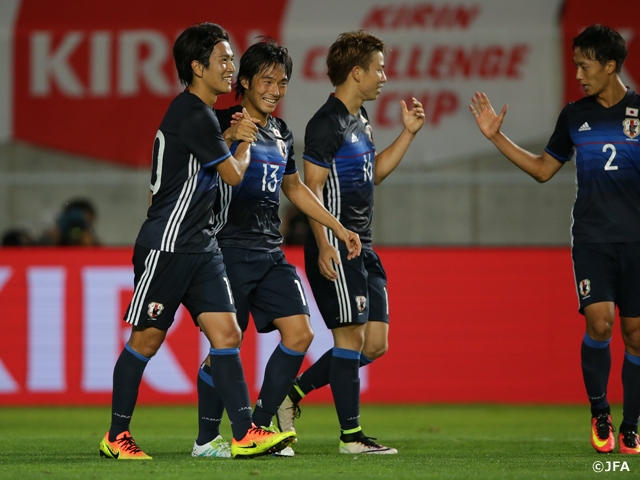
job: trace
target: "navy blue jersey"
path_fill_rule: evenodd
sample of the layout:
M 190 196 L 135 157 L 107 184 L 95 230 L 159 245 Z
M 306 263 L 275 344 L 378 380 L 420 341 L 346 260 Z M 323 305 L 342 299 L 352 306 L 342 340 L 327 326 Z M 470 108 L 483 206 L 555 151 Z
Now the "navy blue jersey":
M 344 104 L 332 94 L 327 101 L 308 122 L 305 134 L 305 146 L 303 158 L 316 165 L 330 169 L 323 193 L 325 207 L 348 229 L 358 233 L 363 244 L 371 244 L 374 195 L 373 166 L 375 157 L 375 148 L 372 136 L 372 131 L 365 108 L 361 107 L 357 116 L 351 115 Z M 313 235 L 309 235 L 310 243 L 314 243 Z
M 195 95 L 185 91 L 173 100 L 162 121 L 154 142 L 151 184 L 153 200 L 135 243 L 148 248 L 167 252 L 194 253 L 215 250 L 217 246 L 213 227 L 212 208 L 218 185 L 218 175 L 215 166 L 232 155 L 224 141 L 215 112 Z
M 283 239 L 279 229 L 281 221 L 278 214 L 280 199 L 280 192 L 283 176 L 297 172 L 294 156 L 293 141 L 293 134 L 283 120 L 269 115 L 266 127 L 258 126 L 257 141 L 251 146 L 251 160 L 241 183 L 234 187 L 221 183 L 214 207 L 216 236 L 221 247 L 231 247 L 271 251 L 280 247 Z M 230 126 L 231 117 L 234 113 L 243 111 L 239 105 L 229 109 L 218 111 L 221 126 L 224 131 Z M 237 146 L 236 142 L 231 147 L 232 153 Z
M 573 219 L 572 234 L 574 243 L 611 243 L 640 241 L 640 124 L 638 114 L 640 107 L 640 96 L 630 89 L 619 103 L 609 108 L 604 107 L 590 96 L 565 106 L 558 119 L 556 128 L 545 150 L 559 161 L 566 162 L 575 155 L 577 174 L 577 193 L 572 215 Z

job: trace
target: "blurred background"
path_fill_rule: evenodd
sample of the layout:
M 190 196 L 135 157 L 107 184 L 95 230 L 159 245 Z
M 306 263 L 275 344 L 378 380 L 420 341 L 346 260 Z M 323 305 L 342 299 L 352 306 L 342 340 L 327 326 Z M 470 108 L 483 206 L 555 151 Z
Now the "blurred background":
M 582 399 L 578 363 L 560 364 L 560 348 L 567 341 L 580 342 L 582 325 L 576 306 L 569 253 L 571 212 L 575 191 L 575 166 L 569 162 L 550 182 L 540 185 L 503 158 L 479 132 L 467 107 L 475 91 L 486 91 L 496 110 L 510 106 L 502 131 L 523 147 L 541 154 L 564 104 L 582 97 L 573 73 L 571 41 L 587 24 L 605 23 L 625 36 L 630 53 L 622 77 L 636 91 L 640 78 L 640 12 L 636 1 L 623 0 L 609 4 L 599 0 L 402 0 L 322 0 L 285 0 L 232 2 L 193 0 L 187 4 L 173 0 L 1 0 L 0 5 L 0 231 L 4 245 L 89 246 L 101 248 L 64 254 L 58 249 L 0 249 L 0 295 L 14 320 L 0 345 L 0 398 L 7 402 L 35 401 L 37 392 L 51 394 L 48 401 L 106 401 L 112 365 L 126 335 L 119 318 L 131 295 L 130 250 L 147 210 L 153 138 L 165 110 L 180 89 L 171 54 L 173 41 L 185 27 L 205 20 L 221 24 L 229 32 L 237 64 L 244 49 L 260 35 L 269 35 L 289 48 L 295 64 L 288 92 L 277 112 L 294 131 L 299 169 L 306 123 L 332 90 L 323 65 L 327 49 L 340 32 L 363 28 L 383 38 L 390 48 L 386 58 L 387 83 L 377 101 L 366 104 L 379 151 L 391 143 L 401 130 L 399 101 L 414 96 L 424 104 L 427 121 L 399 168 L 375 190 L 374 238 L 390 276 L 390 295 L 395 317 L 408 322 L 406 327 L 392 329 L 392 350 L 364 382 L 364 392 L 383 391 L 405 358 L 393 346 L 410 344 L 418 338 L 438 338 L 444 341 L 415 346 L 415 355 L 436 366 L 442 394 L 399 389 L 396 396 L 371 398 L 386 400 L 509 400 L 574 401 Z M 495 373 L 506 364 L 503 358 L 524 357 L 531 324 L 554 330 L 572 318 L 549 346 L 545 360 L 554 377 L 536 362 L 521 376 L 540 376 L 538 393 L 514 389 L 516 370 Z M 183 399 L 193 400 L 192 375 L 181 375 L 198 362 L 173 353 L 194 340 L 176 327 L 174 350 L 170 346 L 156 377 L 149 373 L 148 396 L 171 391 Z M 284 198 L 281 211 L 288 244 L 298 244 L 304 221 Z M 273 341 L 248 338 L 244 348 L 259 365 Z M 330 341 L 320 320 L 314 346 L 320 354 Z M 485 390 L 460 389 L 455 378 L 476 378 Z M 459 346 L 479 361 L 473 366 L 459 358 Z M 485 383 L 488 377 L 504 379 L 503 391 Z M 231 94 L 218 98 L 221 109 L 235 102 Z M 478 338 L 487 339 L 494 349 L 479 345 Z M 38 370 L 44 361 L 55 373 Z M 291 259 L 301 262 L 298 251 L 292 248 Z M 550 393 L 567 388 L 565 396 Z M 181 324 L 191 330 L 187 316 Z
M 187 25 L 206 20 L 220 23 L 229 31 L 237 60 L 258 35 L 270 35 L 288 47 L 295 63 L 289 91 L 278 112 L 294 130 L 300 169 L 306 123 L 332 90 L 324 64 L 326 49 L 342 31 L 364 28 L 382 37 L 391 48 L 386 60 L 388 80 L 378 101 L 365 104 L 374 125 L 374 138 L 379 149 L 389 144 L 401 130 L 399 100 L 415 96 L 424 103 L 428 120 L 398 170 L 376 189 L 375 242 L 379 245 L 569 245 L 570 208 L 575 194 L 573 165 L 568 163 L 550 183 L 541 186 L 503 159 L 478 131 L 467 107 L 475 91 L 486 91 L 497 110 L 510 104 L 503 131 L 514 141 L 536 152 L 543 151 L 562 105 L 582 96 L 574 77 L 570 41 L 586 24 L 606 22 L 626 36 L 631 54 L 622 73 L 627 84 L 634 88 L 640 75 L 638 36 L 637 4 L 623 0 L 610 7 L 597 0 L 561 0 L 407 1 L 403 2 L 280 0 L 264 3 L 250 0 L 242 13 L 233 2 L 195 1 L 187 10 L 177 1 L 136 1 L 4 0 L 0 7 L 0 233 L 18 229 L 42 240 L 69 202 L 76 199 L 90 200 L 95 210 L 95 237 L 106 246 L 132 245 L 146 213 L 151 148 L 156 129 L 170 101 L 180 90 L 171 53 L 174 38 Z M 233 94 L 219 97 L 219 108 L 233 104 Z M 295 217 L 284 200 L 283 218 Z

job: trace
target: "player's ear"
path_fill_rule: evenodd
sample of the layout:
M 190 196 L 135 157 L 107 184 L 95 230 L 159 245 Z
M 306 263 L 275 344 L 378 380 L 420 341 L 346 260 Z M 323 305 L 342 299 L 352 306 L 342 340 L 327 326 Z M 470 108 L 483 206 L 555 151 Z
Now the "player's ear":
M 244 78 L 239 79 L 241 86 L 246 90 L 250 89 L 249 88 L 249 83 L 247 79 L 243 77 Z
M 354 79 L 356 82 L 360 82 L 360 81 L 362 70 L 360 66 L 357 65 L 353 67 L 351 71 L 351 75 Z
M 202 78 L 204 67 L 202 63 L 197 60 L 193 60 L 191 63 L 191 67 L 195 76 Z
M 610 74 L 615 72 L 616 68 L 616 61 L 614 60 L 609 60 L 606 65 L 607 73 L 609 73 Z

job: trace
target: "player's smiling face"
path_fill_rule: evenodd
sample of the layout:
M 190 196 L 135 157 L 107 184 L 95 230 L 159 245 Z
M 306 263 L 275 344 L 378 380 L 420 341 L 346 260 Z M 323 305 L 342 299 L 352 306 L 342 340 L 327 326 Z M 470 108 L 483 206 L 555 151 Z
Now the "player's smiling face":
M 227 93 L 231 92 L 233 75 L 236 69 L 233 63 L 233 53 L 228 42 L 223 41 L 215 45 L 210 58 L 209 67 L 203 68 L 202 73 L 203 80 L 206 85 L 208 90 L 215 95 Z
M 576 77 L 586 95 L 591 96 L 598 96 L 608 87 L 611 80 L 611 74 L 615 69 L 615 62 L 610 61 L 603 66 L 598 60 L 587 58 L 579 47 L 574 50 L 574 63 L 576 67 Z
M 384 84 L 387 80 L 384 70 L 384 57 L 383 53 L 379 51 L 372 52 L 371 62 L 367 70 L 361 70 L 360 83 L 360 88 L 365 101 L 374 100 L 378 97 Z
M 279 102 L 286 94 L 288 83 L 288 79 L 283 68 L 279 65 L 270 65 L 251 79 L 251 84 L 245 79 L 241 79 L 241 84 L 245 89 L 242 104 L 254 118 L 258 118 L 263 126 L 265 125 L 269 115 L 274 112 Z

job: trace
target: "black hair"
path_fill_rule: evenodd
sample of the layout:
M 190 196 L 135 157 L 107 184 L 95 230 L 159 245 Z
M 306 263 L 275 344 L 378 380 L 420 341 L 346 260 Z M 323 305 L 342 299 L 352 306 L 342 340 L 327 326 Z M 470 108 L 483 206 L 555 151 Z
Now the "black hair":
M 195 60 L 201 63 L 205 68 L 209 68 L 209 60 L 215 45 L 223 41 L 229 42 L 229 35 L 221 26 L 213 23 L 206 22 L 204 23 L 196 24 L 186 29 L 176 40 L 173 47 L 173 56 L 180 81 L 183 85 L 187 86 L 191 84 L 193 80 L 193 72 L 191 63 Z
M 246 89 L 241 85 L 241 80 L 244 79 L 250 84 L 254 76 L 266 71 L 268 69 L 279 66 L 283 69 L 288 81 L 292 76 L 293 62 L 286 47 L 279 45 L 273 38 L 267 37 L 259 37 L 260 41 L 250 46 L 241 57 L 235 88 L 235 96 L 237 100 L 244 96 Z
M 616 62 L 616 72 L 620 73 L 623 64 L 628 54 L 625 41 L 619 33 L 611 28 L 600 24 L 595 24 L 588 27 L 573 39 L 572 49 L 579 48 L 584 56 L 588 59 L 598 61 L 601 65 L 605 65 L 608 61 L 612 60 Z

